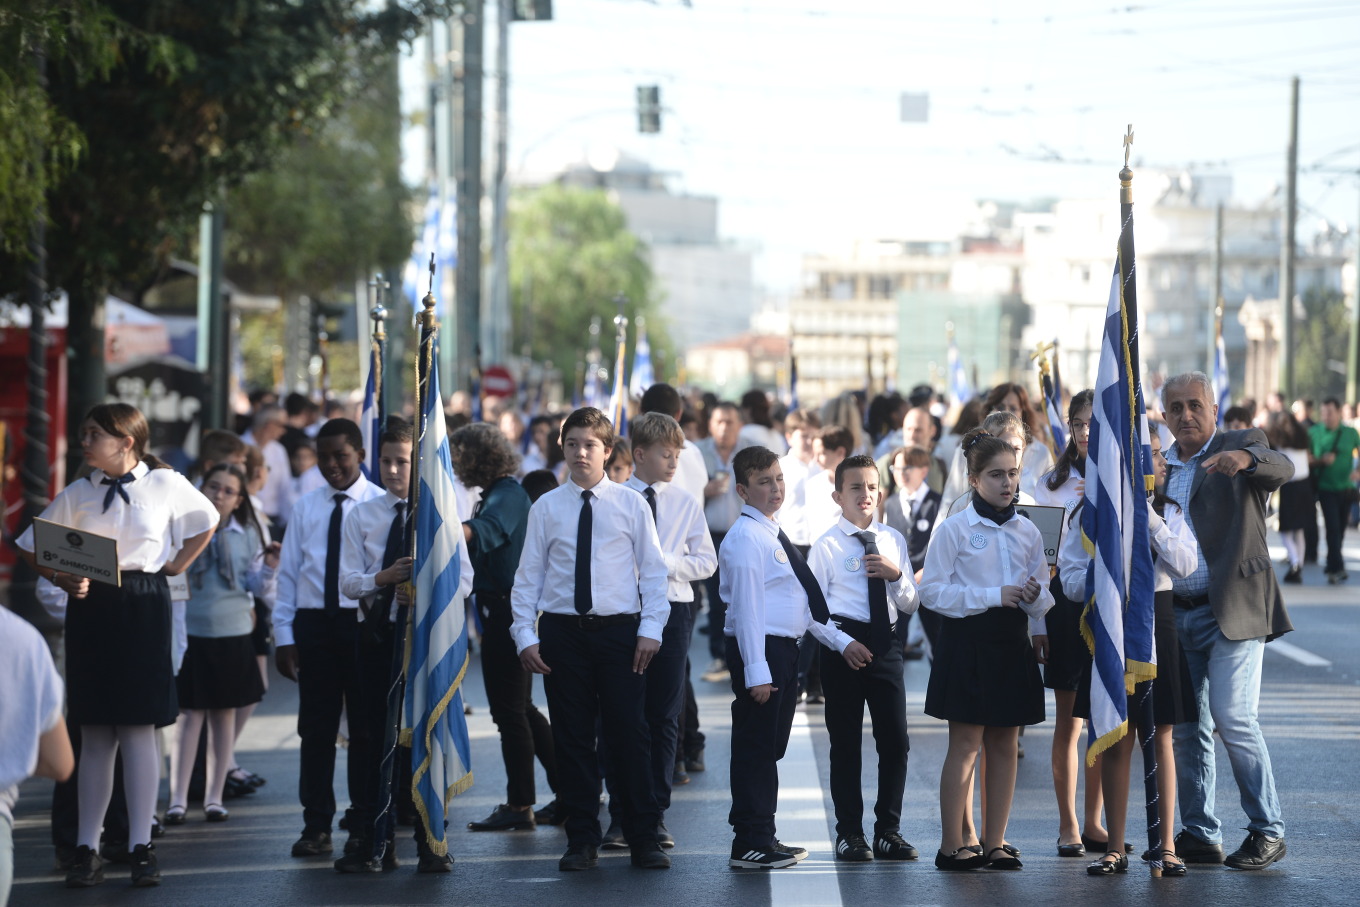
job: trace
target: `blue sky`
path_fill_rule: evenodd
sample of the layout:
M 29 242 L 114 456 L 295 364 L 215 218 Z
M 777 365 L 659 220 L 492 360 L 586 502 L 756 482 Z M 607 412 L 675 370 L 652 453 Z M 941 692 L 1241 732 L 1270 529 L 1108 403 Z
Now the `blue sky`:
M 1239 200 L 1262 201 L 1284 177 L 1290 75 L 1301 76 L 1299 226 L 1305 236 L 1322 217 L 1354 225 L 1360 214 L 1360 54 L 1360 5 L 1351 0 L 1184 0 L 1116 5 L 1111 2 L 934 2 L 859 0 L 654 0 L 555 0 L 555 22 L 513 24 L 510 166 L 538 173 L 595 148 L 617 147 L 671 174 L 674 189 L 720 197 L 722 234 L 756 251 L 758 281 L 775 293 L 797 284 L 800 254 L 842 248 L 854 238 L 950 236 L 963 205 L 980 197 L 1013 200 L 1107 195 L 1115 205 L 1125 126 L 1135 125 L 1134 168 L 1193 166 L 1233 174 Z M 659 84 L 665 110 L 661 135 L 637 135 L 632 107 L 639 84 Z M 900 93 L 928 92 L 931 120 L 923 125 L 897 122 Z M 487 66 L 494 60 L 494 26 L 488 26 Z

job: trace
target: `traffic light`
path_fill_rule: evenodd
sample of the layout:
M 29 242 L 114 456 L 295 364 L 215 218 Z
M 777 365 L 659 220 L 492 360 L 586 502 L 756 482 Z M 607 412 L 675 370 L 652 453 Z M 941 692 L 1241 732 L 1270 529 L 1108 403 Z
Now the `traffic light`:
M 652 134 L 659 133 L 661 128 L 661 106 L 658 86 L 637 86 L 637 99 L 638 132 L 645 134 Z

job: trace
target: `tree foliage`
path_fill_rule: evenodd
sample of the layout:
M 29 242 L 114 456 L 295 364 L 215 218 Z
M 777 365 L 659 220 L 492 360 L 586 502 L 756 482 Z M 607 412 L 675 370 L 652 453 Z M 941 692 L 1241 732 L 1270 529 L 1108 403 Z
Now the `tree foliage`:
M 672 346 L 659 310 L 659 299 L 644 243 L 628 230 L 624 213 L 603 191 L 553 185 L 516 195 L 512 200 L 509 223 L 510 277 L 515 343 L 529 345 L 535 360 L 552 362 L 570 382 L 590 343 L 589 326 L 593 316 L 602 320 L 601 343 L 605 367 L 612 369 L 617 294 L 627 296 L 628 360 L 630 364 L 637 316 L 645 315 L 653 362 L 670 362 Z
M 1307 290 L 1301 297 L 1306 316 L 1296 323 L 1295 384 L 1299 396 L 1320 400 L 1328 396 L 1343 398 L 1346 387 L 1345 366 L 1348 360 L 1350 311 L 1342 294 L 1334 289 L 1315 286 Z

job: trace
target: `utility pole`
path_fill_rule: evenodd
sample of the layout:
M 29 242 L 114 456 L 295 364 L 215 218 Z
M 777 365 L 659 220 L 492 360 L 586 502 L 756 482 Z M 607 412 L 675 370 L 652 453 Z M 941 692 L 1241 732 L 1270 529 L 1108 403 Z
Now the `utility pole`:
M 456 349 L 447 349 L 446 358 L 456 354 L 456 360 L 447 364 L 447 373 L 457 375 L 452 388 L 468 388 L 476 350 L 480 346 L 482 297 L 481 202 L 483 193 L 482 154 L 484 1 L 474 0 L 456 20 L 451 20 L 451 33 L 457 36 L 459 65 L 454 94 L 455 103 L 453 120 L 457 209 L 456 332 Z
M 222 201 L 219 194 L 218 200 L 205 202 L 200 217 L 199 264 L 197 301 L 197 369 L 205 375 L 208 399 L 204 401 L 203 427 L 211 429 L 225 428 L 227 423 L 230 350 L 228 315 L 223 305 L 221 288 L 223 264 L 223 234 L 225 223 Z
M 1297 173 L 1299 79 L 1296 75 L 1291 81 L 1290 128 L 1287 156 L 1286 191 L 1283 216 L 1280 284 L 1282 311 L 1281 354 L 1281 373 L 1280 388 L 1288 404 L 1295 396 L 1294 342 L 1294 319 L 1293 302 L 1295 291 L 1294 287 L 1295 231 L 1297 212 L 1296 185 Z
M 1208 308 L 1207 367 L 1204 373 L 1212 375 L 1216 356 L 1216 313 L 1223 304 L 1223 224 L 1224 206 L 1220 202 L 1216 207 L 1215 223 L 1214 268 L 1213 293 Z
M 508 188 L 507 180 L 508 126 L 509 39 L 513 0 L 497 0 L 496 109 L 493 174 L 492 257 L 488 286 L 488 306 L 483 349 L 490 363 L 501 363 L 506 361 L 509 350 L 510 295 L 509 291 L 507 218 Z
M 1347 378 L 1346 401 L 1352 403 L 1360 402 L 1360 217 L 1351 232 L 1356 240 L 1355 281 L 1350 313 L 1351 318 Z M 1360 170 L 1356 170 L 1356 175 L 1360 177 Z

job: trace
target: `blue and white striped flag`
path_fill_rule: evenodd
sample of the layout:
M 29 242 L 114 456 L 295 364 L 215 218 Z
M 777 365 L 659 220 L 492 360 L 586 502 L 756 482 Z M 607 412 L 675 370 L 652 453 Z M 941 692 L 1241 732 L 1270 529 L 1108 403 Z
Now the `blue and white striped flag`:
M 1088 449 L 1085 503 L 1080 514 L 1083 543 L 1094 560 L 1087 576 L 1086 604 L 1081 621 L 1081 632 L 1093 655 L 1087 764 L 1093 764 L 1096 757 L 1128 733 L 1128 697 L 1137 683 L 1157 676 L 1153 638 L 1154 582 L 1149 532 L 1147 495 L 1151 484 L 1151 450 L 1141 385 L 1137 341 L 1138 328 L 1131 213 L 1126 215 L 1106 313 Z
M 460 689 L 469 663 L 468 639 L 463 598 L 459 594 L 463 534 L 439 388 L 437 350 L 431 349 L 423 431 L 419 440 L 419 486 L 415 517 L 415 552 L 413 570 L 415 598 L 409 641 L 403 738 L 409 733 L 413 764 L 413 799 L 424 821 L 430 850 L 441 855 L 447 852 L 445 836 L 446 807 L 451 798 L 471 787 L 470 742 Z
M 962 406 L 971 400 L 975 394 L 962 361 L 956 341 L 951 336 L 949 340 L 948 353 L 949 389 L 952 406 Z
M 1213 381 L 1218 409 L 1218 425 L 1222 429 L 1226 412 L 1231 407 L 1231 392 L 1226 351 L 1221 322 L 1218 322 L 1213 373 Z
M 361 466 L 366 478 L 381 487 L 382 483 L 379 465 L 383 414 L 379 399 L 381 384 L 381 360 L 378 344 L 374 340 L 371 350 L 369 367 L 365 387 L 359 425 L 363 438 L 367 459 Z
M 624 343 L 621 339 L 617 344 L 613 386 L 606 414 L 614 426 L 615 434 L 620 437 L 625 437 L 627 433 L 628 409 L 629 398 L 625 376 L 625 350 Z
M 637 337 L 635 343 L 634 357 L 629 385 L 630 393 L 639 398 L 655 382 L 655 378 L 650 353 L 650 347 L 647 339 L 644 322 L 639 318 Z
M 1062 390 L 1057 357 L 1048 358 L 1046 353 L 1045 358 L 1041 359 L 1041 388 L 1043 393 L 1045 413 L 1049 423 L 1055 457 L 1060 457 L 1067 446 L 1067 434 L 1062 402 Z
M 415 312 L 420 312 L 424 292 L 430 288 L 422 283 L 428 273 L 430 255 L 438 250 L 440 243 L 440 203 L 438 187 L 431 186 L 425 207 L 423 225 L 421 236 L 413 242 L 412 253 L 403 271 L 403 292 Z

